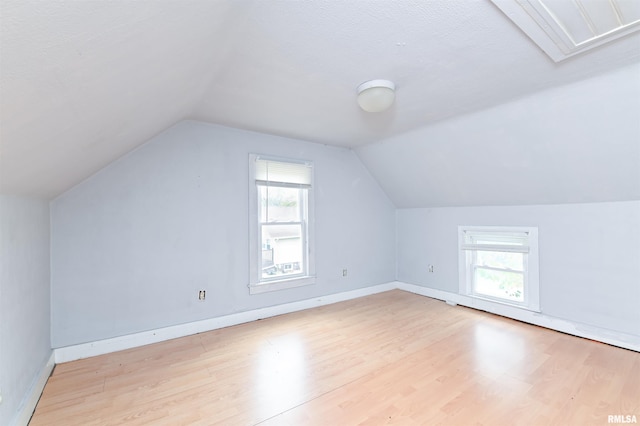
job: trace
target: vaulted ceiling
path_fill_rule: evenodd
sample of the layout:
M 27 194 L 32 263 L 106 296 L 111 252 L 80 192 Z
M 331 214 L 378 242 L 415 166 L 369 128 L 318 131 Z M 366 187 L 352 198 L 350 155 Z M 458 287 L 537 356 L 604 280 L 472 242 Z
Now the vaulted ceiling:
M 606 73 L 640 61 L 640 37 L 637 33 L 556 64 L 489 0 L 402 0 L 392 1 L 178 0 L 54 1 L 2 0 L 0 35 L 0 192 L 52 198 L 138 145 L 185 118 L 333 145 L 361 148 L 468 113 L 482 110 L 541 91 Z M 355 89 L 363 81 L 379 78 L 393 80 L 397 86 L 396 102 L 389 112 L 368 114 L 357 108 Z

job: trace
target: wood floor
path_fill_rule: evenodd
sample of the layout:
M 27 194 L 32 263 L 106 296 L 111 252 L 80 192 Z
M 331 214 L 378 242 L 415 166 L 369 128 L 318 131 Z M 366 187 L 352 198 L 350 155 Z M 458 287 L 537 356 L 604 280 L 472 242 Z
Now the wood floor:
M 515 425 L 607 425 L 609 415 L 635 415 L 640 422 L 640 354 L 462 307 L 453 307 L 429 298 L 398 290 L 98 357 L 57 365 L 29 425 L 224 425 Z

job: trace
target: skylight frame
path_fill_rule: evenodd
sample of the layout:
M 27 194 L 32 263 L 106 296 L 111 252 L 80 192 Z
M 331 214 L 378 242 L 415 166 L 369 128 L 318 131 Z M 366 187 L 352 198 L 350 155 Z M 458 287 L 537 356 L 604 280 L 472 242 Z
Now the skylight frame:
M 547 0 L 490 0 L 519 27 L 554 61 L 558 62 L 596 47 L 633 33 L 640 30 L 640 16 L 631 18 L 631 22 L 626 23 L 601 34 L 596 34 L 592 37 L 583 41 L 575 41 L 571 33 L 567 30 L 549 7 Z M 582 12 L 576 14 L 575 19 L 582 19 L 586 25 L 590 25 L 588 19 L 594 17 L 587 15 L 586 19 Z M 602 0 L 608 2 L 617 14 L 620 8 L 616 0 Z M 580 7 L 580 0 L 565 0 L 572 1 Z

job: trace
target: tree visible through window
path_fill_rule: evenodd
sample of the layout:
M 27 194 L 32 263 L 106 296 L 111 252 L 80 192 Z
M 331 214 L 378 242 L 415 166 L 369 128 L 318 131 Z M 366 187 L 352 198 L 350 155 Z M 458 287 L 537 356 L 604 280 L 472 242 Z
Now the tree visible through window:
M 473 266 L 473 287 L 475 292 L 479 294 L 501 298 L 519 302 L 524 302 L 524 253 L 512 253 L 485 251 L 475 251 L 471 254 L 476 258 L 472 260 Z
M 518 306 L 533 310 L 539 310 L 538 290 L 537 243 L 537 228 L 465 227 L 459 227 L 460 250 L 460 289 L 462 294 Z
M 311 220 L 313 211 L 312 206 L 312 165 L 308 162 L 267 158 L 252 154 L 251 159 L 252 175 L 250 191 L 251 197 L 252 220 L 250 224 L 251 236 L 251 254 L 252 274 L 250 287 L 253 293 L 292 287 L 312 283 L 313 263 L 310 250 L 312 234 Z

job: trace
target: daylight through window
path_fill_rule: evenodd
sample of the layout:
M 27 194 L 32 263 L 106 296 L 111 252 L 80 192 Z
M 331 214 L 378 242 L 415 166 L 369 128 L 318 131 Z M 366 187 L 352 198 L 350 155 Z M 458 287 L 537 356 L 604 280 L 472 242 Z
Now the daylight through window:
M 538 281 L 537 228 L 466 227 L 459 227 L 460 253 L 460 290 L 462 294 L 521 307 L 535 311 L 539 311 Z
M 308 162 L 299 162 L 270 159 L 255 155 L 252 159 L 254 175 L 252 180 L 255 187 L 252 192 L 255 200 L 254 211 L 256 220 L 252 248 L 252 267 L 257 271 L 252 278 L 252 293 L 298 286 L 310 283 L 308 279 L 312 274 L 310 254 L 310 237 L 311 233 L 309 228 L 312 199 L 312 165 Z

